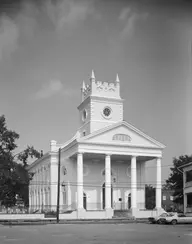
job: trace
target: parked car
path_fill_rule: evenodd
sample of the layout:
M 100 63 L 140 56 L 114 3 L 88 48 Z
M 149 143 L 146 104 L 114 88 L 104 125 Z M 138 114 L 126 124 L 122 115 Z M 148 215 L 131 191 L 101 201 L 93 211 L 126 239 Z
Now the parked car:
M 171 213 L 167 216 L 163 217 L 162 216 L 159 220 L 160 223 L 165 223 L 174 225 L 178 223 L 179 224 L 187 224 L 191 223 L 192 225 L 192 217 L 190 217 L 180 213 Z
M 160 224 L 161 223 L 161 219 L 163 219 L 168 216 L 169 213 L 165 212 L 160 215 L 156 217 L 149 217 L 148 219 L 150 223 L 155 224 L 155 223 Z

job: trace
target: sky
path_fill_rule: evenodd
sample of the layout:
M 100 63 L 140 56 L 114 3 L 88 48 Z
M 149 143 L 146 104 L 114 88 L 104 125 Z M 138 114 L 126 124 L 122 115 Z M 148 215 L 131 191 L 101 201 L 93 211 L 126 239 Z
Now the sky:
M 5 114 L 8 127 L 14 130 L 20 134 L 17 151 L 22 151 L 28 145 L 32 145 L 39 150 L 48 151 L 50 147 L 50 140 L 54 139 L 59 143 L 63 143 L 74 135 L 78 128 L 78 112 L 77 107 L 80 103 L 81 99 L 80 89 L 83 81 L 88 82 L 92 68 L 97 80 L 115 80 L 116 73 L 120 74 L 121 96 L 124 100 L 124 120 L 166 145 L 162 162 L 162 181 L 168 177 L 173 158 L 186 154 L 191 155 L 192 151 L 192 113 L 191 108 L 192 102 L 191 95 L 192 85 L 190 45 L 192 29 L 191 5 L 190 1 L 174 0 L 131 0 L 124 1 L 106 0 L 60 0 L 28 1 L 1 1 L 0 6 L 0 115 Z M 156 167 L 153 161 L 147 164 L 148 183 L 153 183 Z

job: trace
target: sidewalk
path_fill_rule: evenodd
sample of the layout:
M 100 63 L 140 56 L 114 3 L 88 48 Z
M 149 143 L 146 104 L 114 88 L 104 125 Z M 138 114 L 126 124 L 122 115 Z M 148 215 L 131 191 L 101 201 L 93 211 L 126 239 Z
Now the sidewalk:
M 138 223 L 148 223 L 148 219 L 132 219 L 120 218 L 116 218 L 114 219 L 82 219 L 64 220 L 60 220 L 58 224 L 119 224 Z M 57 224 L 57 222 L 55 218 L 51 218 L 53 219 L 43 219 L 45 220 L 39 219 L 35 219 L 33 220 L 29 219 L 21 220 L 23 219 L 17 220 L 0 220 L 0 225 L 7 225 L 11 226 L 20 225 L 42 225 L 53 224 Z

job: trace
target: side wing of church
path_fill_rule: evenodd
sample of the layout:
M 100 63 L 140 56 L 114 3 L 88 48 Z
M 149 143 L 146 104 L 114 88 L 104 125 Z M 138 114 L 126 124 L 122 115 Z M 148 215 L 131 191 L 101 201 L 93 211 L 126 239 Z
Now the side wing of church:
M 120 96 L 120 82 L 118 74 L 115 81 L 111 82 L 96 81 L 93 70 L 88 84 L 83 83 L 81 90 L 82 101 L 78 107 L 79 113 L 79 128 L 73 138 L 64 144 L 59 144 L 53 140 L 51 141 L 50 150 L 42 157 L 29 166 L 28 171 L 35 174 L 30 184 L 29 191 L 29 201 L 31 211 L 55 211 L 57 202 L 58 164 L 58 152 L 60 147 L 61 153 L 61 166 L 60 177 L 61 181 L 60 192 L 60 209 L 62 218 L 112 218 L 115 211 L 124 211 L 135 217 L 150 217 L 150 213 L 145 208 L 145 168 L 147 161 L 156 159 L 156 207 L 152 214 L 158 214 L 163 210 L 161 207 L 161 163 L 162 153 L 165 146 L 142 132 L 133 126 L 123 120 L 123 101 Z

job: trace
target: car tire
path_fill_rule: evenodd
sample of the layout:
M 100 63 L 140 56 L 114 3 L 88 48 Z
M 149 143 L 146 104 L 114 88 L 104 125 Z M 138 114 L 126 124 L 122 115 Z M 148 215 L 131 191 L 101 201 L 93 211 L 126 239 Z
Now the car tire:
M 177 223 L 177 219 L 176 221 L 175 219 L 171 221 L 172 226 L 173 225 L 176 225 Z
M 161 220 L 157 220 L 157 224 L 161 224 L 162 223 Z

